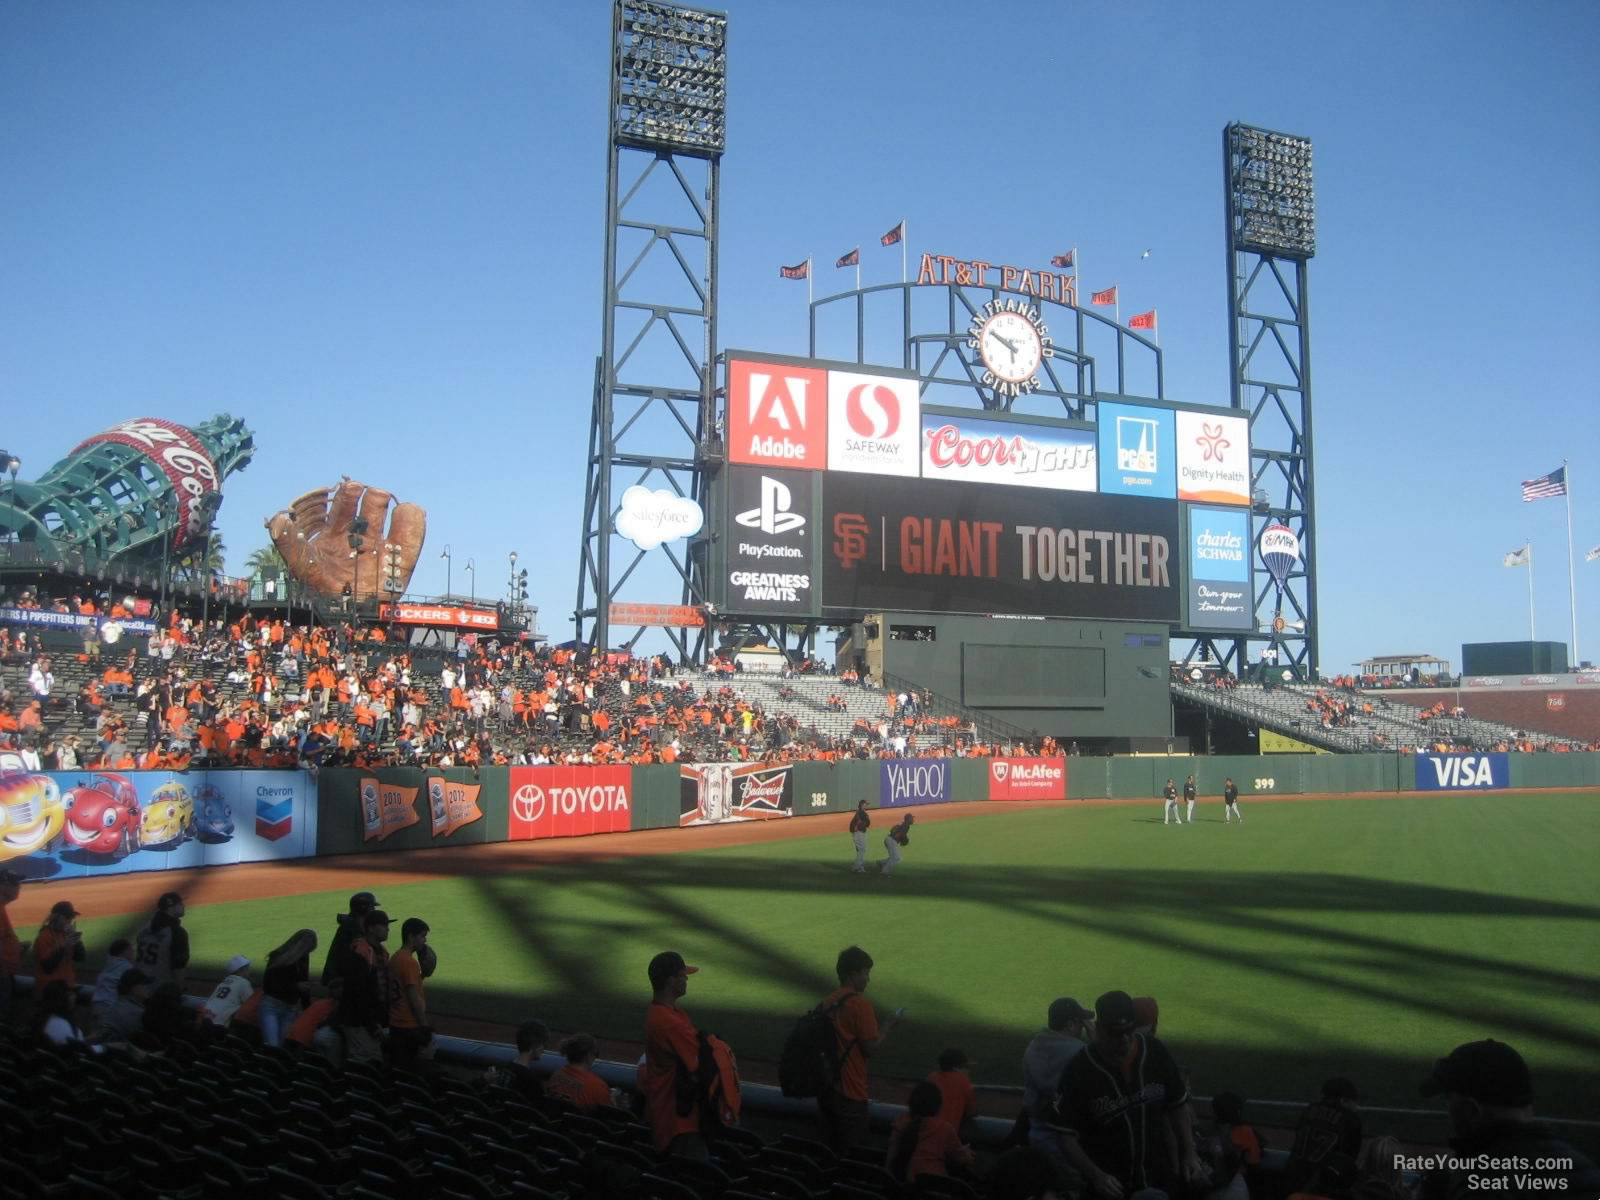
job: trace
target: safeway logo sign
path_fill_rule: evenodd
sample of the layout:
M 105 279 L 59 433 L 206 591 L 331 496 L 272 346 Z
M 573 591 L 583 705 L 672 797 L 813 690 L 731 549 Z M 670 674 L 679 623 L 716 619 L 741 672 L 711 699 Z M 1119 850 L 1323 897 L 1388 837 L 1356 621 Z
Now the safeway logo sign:
M 513 767 L 510 772 L 509 838 L 514 841 L 626 831 L 631 828 L 631 768 L 624 766 L 601 767 Z
M 828 469 L 915 478 L 920 475 L 920 396 L 916 380 L 882 374 L 828 370 Z
M 988 800 L 1033 800 L 1066 798 L 1066 758 L 1013 757 L 991 760 Z
M 763 475 L 760 482 L 760 502 L 758 507 L 737 514 L 735 519 L 741 525 L 759 530 L 769 535 L 787 533 L 804 526 L 806 518 L 791 509 L 792 493 L 788 486 L 773 478 Z
M 727 424 L 729 462 L 819 470 L 826 468 L 827 373 L 825 369 L 733 359 L 728 366 Z

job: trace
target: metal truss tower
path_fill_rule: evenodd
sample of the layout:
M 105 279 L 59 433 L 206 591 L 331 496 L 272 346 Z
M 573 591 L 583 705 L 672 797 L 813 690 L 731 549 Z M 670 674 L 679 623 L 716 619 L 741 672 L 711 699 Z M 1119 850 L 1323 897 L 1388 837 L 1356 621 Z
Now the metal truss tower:
M 615 0 L 610 85 L 602 351 L 596 369 L 575 619 L 578 640 L 600 651 L 611 647 L 610 605 L 625 594 L 630 583 L 648 589 L 640 598 L 657 604 L 663 599 L 651 565 L 636 573 L 649 552 L 618 536 L 616 522 L 624 490 L 634 485 L 705 503 L 705 447 L 713 444 L 720 160 L 725 147 L 726 16 L 647 0 Z M 680 577 L 684 603 L 699 605 L 703 600 L 699 545 L 694 541 L 681 557 L 667 541 L 659 549 Z M 690 657 L 686 629 L 666 627 L 681 656 Z
M 1308 266 L 1315 252 L 1315 216 L 1311 142 L 1306 138 L 1233 123 L 1222 132 L 1226 204 L 1230 366 L 1232 405 L 1249 411 L 1252 449 L 1253 547 L 1258 566 L 1254 608 L 1256 633 L 1227 642 L 1212 638 L 1200 641 L 1215 660 L 1240 675 L 1251 662 L 1251 644 L 1272 651 L 1271 658 L 1305 678 L 1319 670 L 1312 418 L 1312 392 Z M 1279 589 L 1269 572 L 1260 569 L 1261 532 L 1270 525 L 1286 526 L 1299 541 L 1299 554 Z

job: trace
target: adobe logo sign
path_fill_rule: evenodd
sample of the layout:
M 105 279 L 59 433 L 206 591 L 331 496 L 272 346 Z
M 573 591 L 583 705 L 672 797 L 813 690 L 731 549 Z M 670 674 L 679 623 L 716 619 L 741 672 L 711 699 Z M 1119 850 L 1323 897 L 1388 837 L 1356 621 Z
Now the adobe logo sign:
M 1066 798 L 1066 758 L 1012 757 L 990 760 L 988 800 L 1033 800 Z
M 828 372 L 828 414 L 827 465 L 830 470 L 908 477 L 920 476 L 920 402 L 917 381 L 893 376 L 832 370 Z
M 734 359 L 728 363 L 727 416 L 729 462 L 757 465 L 819 470 L 826 468 L 827 372 L 823 369 Z

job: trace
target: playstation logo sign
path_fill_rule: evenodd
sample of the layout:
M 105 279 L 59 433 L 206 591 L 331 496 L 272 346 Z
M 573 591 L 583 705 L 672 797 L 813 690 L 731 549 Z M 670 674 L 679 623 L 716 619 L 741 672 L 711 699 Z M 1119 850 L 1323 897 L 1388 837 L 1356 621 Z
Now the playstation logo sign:
M 787 533 L 803 527 L 807 518 L 791 509 L 791 491 L 789 487 L 773 478 L 763 475 L 760 482 L 760 506 L 737 514 L 735 519 L 741 525 L 759 530 L 770 535 Z

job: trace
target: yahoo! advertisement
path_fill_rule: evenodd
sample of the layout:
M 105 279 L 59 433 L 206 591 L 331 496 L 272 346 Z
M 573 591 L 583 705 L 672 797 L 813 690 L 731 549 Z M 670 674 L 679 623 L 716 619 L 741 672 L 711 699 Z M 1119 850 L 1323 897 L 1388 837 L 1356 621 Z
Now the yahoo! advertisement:
M 881 807 L 902 807 L 950 802 L 953 798 L 951 784 L 951 762 L 947 759 L 907 759 L 903 760 L 885 760 L 880 763 L 880 788 L 879 803 Z
M 316 789 L 306 772 L 292 770 L 191 772 L 82 770 L 45 772 L 8 771 L 0 775 L 0 863 L 27 879 L 44 880 L 173 868 L 188 868 L 312 856 L 316 851 Z

